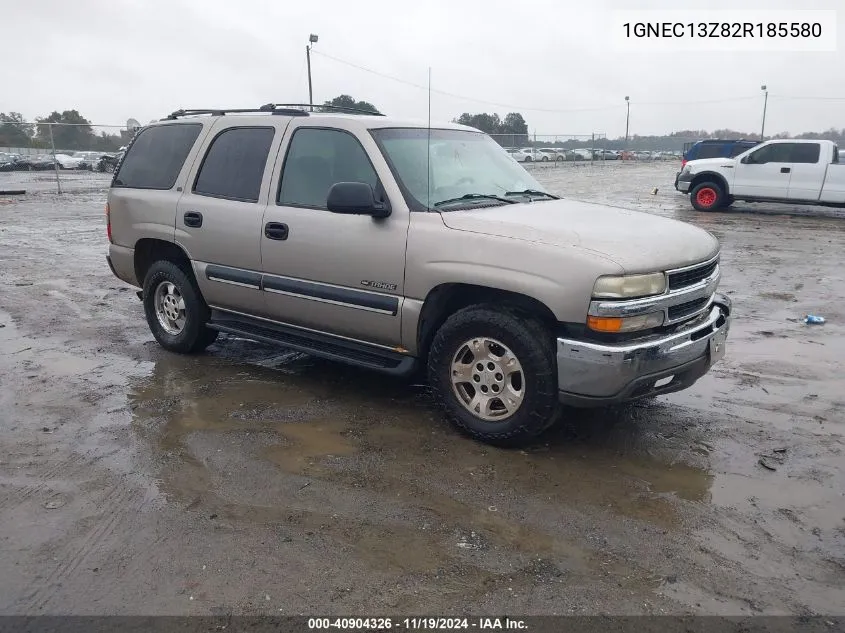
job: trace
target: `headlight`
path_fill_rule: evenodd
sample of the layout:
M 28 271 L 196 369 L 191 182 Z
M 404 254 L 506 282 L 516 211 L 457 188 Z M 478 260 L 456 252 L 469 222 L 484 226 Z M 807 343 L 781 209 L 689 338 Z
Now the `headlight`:
M 690 173 L 691 169 L 691 165 L 687 164 L 682 168 L 681 173 Z
M 664 273 L 651 273 L 653 274 L 622 276 L 608 276 L 600 277 L 596 282 L 594 287 L 593 296 L 597 298 L 620 299 L 643 297 L 661 294 L 666 291 L 666 277 Z
M 654 328 L 663 325 L 664 319 L 663 312 L 656 312 L 648 314 L 623 318 L 617 317 L 601 317 L 589 316 L 587 322 L 588 327 L 594 331 L 615 333 L 636 331 Z

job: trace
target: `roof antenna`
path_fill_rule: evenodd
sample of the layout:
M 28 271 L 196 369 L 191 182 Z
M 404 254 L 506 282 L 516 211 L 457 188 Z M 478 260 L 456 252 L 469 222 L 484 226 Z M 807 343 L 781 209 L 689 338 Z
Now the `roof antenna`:
M 427 138 L 427 206 L 430 211 L 431 208 L 431 169 L 430 165 L 431 155 L 430 156 L 431 148 L 431 66 L 428 69 L 428 115 Z

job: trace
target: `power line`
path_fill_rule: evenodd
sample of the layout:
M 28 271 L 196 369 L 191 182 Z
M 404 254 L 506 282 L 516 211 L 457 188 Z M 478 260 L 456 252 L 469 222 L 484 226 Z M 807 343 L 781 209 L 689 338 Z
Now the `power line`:
M 593 112 L 621 108 L 622 104 L 587 107 L 583 108 L 561 109 L 540 108 L 494 102 L 431 88 L 431 92 L 466 101 L 515 110 L 552 113 L 562 113 Z M 422 90 L 429 90 L 428 87 L 396 76 L 385 73 L 316 50 L 312 52 L 341 64 L 349 66 L 365 72 Z M 710 104 L 717 103 L 724 103 L 751 100 L 759 98 L 755 95 L 711 100 L 702 100 L 679 102 L 632 102 L 633 105 L 661 106 Z
M 774 95 L 770 94 L 768 97 L 783 100 L 801 100 L 824 101 L 845 101 L 845 97 L 829 97 L 807 96 L 798 96 L 778 95 Z

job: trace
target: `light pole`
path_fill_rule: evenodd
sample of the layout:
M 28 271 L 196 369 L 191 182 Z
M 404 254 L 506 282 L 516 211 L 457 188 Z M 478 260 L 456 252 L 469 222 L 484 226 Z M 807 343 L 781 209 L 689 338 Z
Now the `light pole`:
M 625 96 L 626 106 L 627 107 L 626 122 L 625 144 L 627 149 L 627 147 L 629 132 L 630 105 L 629 96 Z
M 767 85 L 761 85 L 761 89 L 764 93 L 764 104 L 762 120 L 761 129 L 761 142 L 764 141 L 764 134 L 766 114 L 768 93 L 767 89 Z
M 318 40 L 318 35 L 314 34 L 310 34 L 309 39 L 309 45 L 306 46 L 307 67 L 308 73 L 309 99 L 309 103 L 311 111 L 313 111 L 313 99 L 312 84 L 311 69 L 310 54 L 311 48 Z

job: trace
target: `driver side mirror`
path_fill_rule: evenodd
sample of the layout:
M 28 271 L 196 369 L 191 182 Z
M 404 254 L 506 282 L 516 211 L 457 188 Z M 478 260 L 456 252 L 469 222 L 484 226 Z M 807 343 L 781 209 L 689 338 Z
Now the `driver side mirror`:
M 329 211 L 342 214 L 367 215 L 377 218 L 384 218 L 389 216 L 391 212 L 389 204 L 377 202 L 372 186 L 366 183 L 358 182 L 340 182 L 334 184 L 329 191 L 327 199 L 327 207 Z

